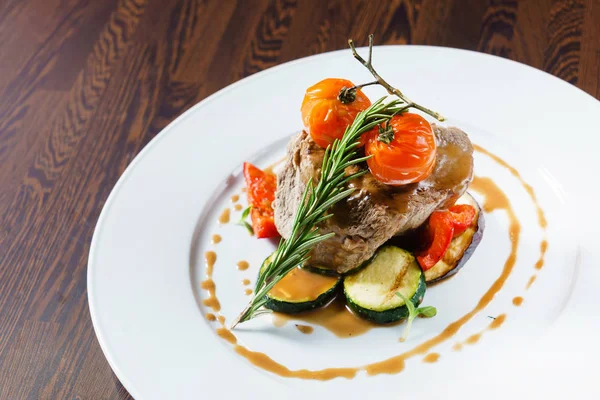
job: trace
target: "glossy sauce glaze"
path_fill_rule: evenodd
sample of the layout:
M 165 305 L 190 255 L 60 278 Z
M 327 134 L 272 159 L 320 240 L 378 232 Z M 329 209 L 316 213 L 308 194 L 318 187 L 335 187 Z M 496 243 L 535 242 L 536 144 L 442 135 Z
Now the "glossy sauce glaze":
M 320 326 L 331 332 L 339 338 L 346 338 L 355 337 L 363 334 L 374 328 L 381 326 L 369 322 L 357 316 L 347 309 L 343 296 L 340 296 L 325 307 L 314 310 L 308 312 L 291 315 L 279 313 L 273 313 L 273 324 L 279 327 L 283 326 L 290 321 L 295 322 L 299 321 Z
M 339 278 L 315 273 L 307 271 L 303 268 L 297 267 L 291 271 L 285 276 L 270 290 L 269 294 L 280 300 L 286 300 L 305 299 L 308 301 L 317 299 L 322 293 L 333 287 Z

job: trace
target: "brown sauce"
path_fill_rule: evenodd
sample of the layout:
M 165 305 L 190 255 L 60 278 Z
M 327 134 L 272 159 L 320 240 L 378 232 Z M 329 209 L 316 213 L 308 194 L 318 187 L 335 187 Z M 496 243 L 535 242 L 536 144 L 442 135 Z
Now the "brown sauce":
M 234 208 L 237 211 L 241 211 L 243 207 L 242 206 L 241 204 L 236 204 L 235 203 Z
M 296 324 L 295 326 L 297 330 L 304 334 L 309 334 L 313 333 L 314 329 L 312 326 L 304 325 L 300 325 Z
M 205 254 L 206 275 L 209 278 L 213 277 L 212 276 L 214 265 L 216 261 L 217 256 L 215 252 L 213 251 L 207 251 Z
M 539 270 L 543 267 L 544 263 L 545 254 L 547 250 L 548 244 L 547 240 L 543 240 L 540 245 L 540 257 L 536 263 L 535 268 Z
M 204 299 L 202 303 L 206 306 L 211 308 L 215 312 L 219 312 L 221 308 L 220 303 L 216 295 L 216 286 L 212 278 L 213 269 L 216 261 L 216 253 L 212 251 L 205 252 L 206 273 L 207 279 L 201 282 L 201 288 L 209 292 L 209 298 Z
M 250 295 L 254 292 L 253 291 L 252 289 L 245 289 L 244 293 L 246 293 L 244 294 L 248 296 Z
M 489 330 L 493 330 L 498 328 L 504 323 L 506 318 L 506 314 L 502 314 L 497 317 L 489 324 L 488 328 Z
M 243 279 L 242 282 L 242 284 L 246 286 L 250 284 L 251 283 L 249 279 Z
M 481 339 L 482 333 L 478 333 L 470 336 L 465 340 L 465 343 L 468 344 L 472 345 L 475 344 Z
M 482 336 L 485 331 L 472 335 L 466 339 L 464 343 L 455 343 L 452 348 L 455 351 L 461 351 L 465 343 L 471 345 L 476 344 L 480 340 Z M 488 326 L 486 330 L 494 330 L 500 327 L 504 322 L 506 318 L 506 314 L 501 314 L 497 317 L 491 322 Z
M 249 263 L 246 261 L 239 261 L 236 265 L 238 270 L 243 271 L 247 270 L 249 267 Z
M 517 306 L 521 306 L 523 302 L 523 297 L 517 296 L 518 297 L 514 297 L 512 301 L 513 305 Z
M 273 324 L 279 327 L 283 326 L 289 321 L 300 321 L 321 326 L 328 330 L 338 337 L 343 338 L 355 337 L 363 334 L 376 327 L 381 326 L 369 322 L 357 316 L 347 309 L 344 299 L 340 298 L 333 301 L 325 307 L 314 310 L 308 312 L 291 315 L 279 313 L 273 313 Z
M 524 181 L 520 174 L 517 170 L 502 159 L 496 155 L 486 150 L 480 146 L 474 144 L 473 147 L 475 150 L 488 156 L 502 166 L 510 171 L 512 175 L 516 177 L 520 181 L 522 185 L 528 193 L 536 207 L 537 212 L 538 216 L 538 221 L 541 228 L 544 229 L 547 227 L 547 221 L 544 213 L 542 209 L 538 203 L 537 198 L 533 189 L 528 183 Z
M 218 221 L 222 224 L 225 224 L 229 222 L 230 220 L 230 210 L 229 208 L 225 208 L 219 217 Z
M 537 277 L 536 275 L 532 275 L 529 280 L 527 284 L 526 289 L 529 289 L 535 281 Z
M 205 316 L 208 321 L 216 321 L 216 317 L 215 315 L 211 313 L 207 313 Z
M 290 300 L 305 299 L 308 301 L 315 300 L 323 293 L 334 286 L 338 279 L 337 277 L 328 276 L 314 273 L 307 271 L 303 268 L 297 267 L 291 271 L 285 276 L 270 290 L 269 294 L 281 300 Z
M 233 203 L 237 203 L 239 200 L 240 196 L 236 194 L 237 195 L 233 195 L 231 198 L 231 202 Z
M 215 233 L 212 237 L 212 244 L 217 244 L 221 242 L 222 238 L 220 235 L 216 234 Z
M 424 362 L 429 363 L 434 363 L 438 361 L 440 357 L 440 354 L 436 353 L 428 353 L 423 359 Z
M 220 327 L 222 328 L 217 328 L 216 331 L 218 335 L 219 336 L 227 341 L 232 344 L 236 344 L 237 343 L 237 339 L 235 335 L 228 329 L 224 327 Z

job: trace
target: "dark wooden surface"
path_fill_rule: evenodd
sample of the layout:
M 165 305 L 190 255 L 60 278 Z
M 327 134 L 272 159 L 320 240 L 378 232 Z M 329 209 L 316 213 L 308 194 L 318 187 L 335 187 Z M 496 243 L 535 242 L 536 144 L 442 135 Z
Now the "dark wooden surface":
M 460 0 L 360 1 L 244 0 L 234 1 L 164 0 L 0 0 L 0 399 L 124 399 L 130 397 L 108 367 L 92 329 L 86 294 L 86 262 L 94 225 L 113 185 L 132 159 L 164 126 L 196 102 L 239 79 L 269 67 L 304 56 L 346 47 L 347 38 L 354 37 L 361 46 L 369 33 L 375 33 L 377 44 L 428 44 L 471 49 L 515 59 L 553 74 L 600 98 L 600 0 L 509 0 L 475 1 Z

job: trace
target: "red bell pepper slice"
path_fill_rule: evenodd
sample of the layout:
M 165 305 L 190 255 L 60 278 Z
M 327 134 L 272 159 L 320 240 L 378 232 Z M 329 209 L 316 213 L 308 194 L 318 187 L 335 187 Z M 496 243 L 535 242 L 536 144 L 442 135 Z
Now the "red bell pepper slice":
M 252 208 L 250 214 L 252 222 L 252 227 L 257 238 L 270 238 L 279 236 L 274 221 L 274 212 L 272 206 L 275 196 L 276 182 L 276 178 L 274 174 L 263 171 L 249 163 L 244 163 L 243 170 L 247 188 L 247 195 L 249 204 Z
M 468 227 L 472 224 L 476 214 L 475 210 L 470 204 L 453 205 L 449 210 L 436 211 L 430 216 L 427 228 L 427 238 L 429 245 L 426 249 L 417 252 L 416 257 L 423 271 L 426 271 L 431 268 L 441 260 L 450 246 L 452 239 L 465 232 Z

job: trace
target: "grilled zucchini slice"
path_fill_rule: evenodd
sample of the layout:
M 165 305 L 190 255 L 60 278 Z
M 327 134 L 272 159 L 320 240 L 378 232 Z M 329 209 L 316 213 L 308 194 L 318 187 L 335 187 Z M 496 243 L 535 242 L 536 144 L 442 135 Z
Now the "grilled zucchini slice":
M 425 277 L 413 254 L 403 249 L 393 246 L 384 246 L 378 250 L 373 260 L 363 269 L 357 273 L 344 278 L 343 287 L 348 306 L 358 315 L 368 320 L 381 324 L 394 322 L 408 317 L 409 313 L 408 308 L 402 299 L 395 294 L 399 291 L 417 307 L 423 299 L 426 290 Z
M 325 306 L 336 296 L 338 288 L 341 282 L 341 277 L 336 275 L 328 275 L 312 272 L 299 266 L 292 270 L 284 277 L 271 289 L 267 295 L 267 300 L 265 307 L 274 311 L 289 314 L 298 313 L 314 309 Z M 265 268 L 270 259 L 270 256 L 263 264 L 261 271 Z

